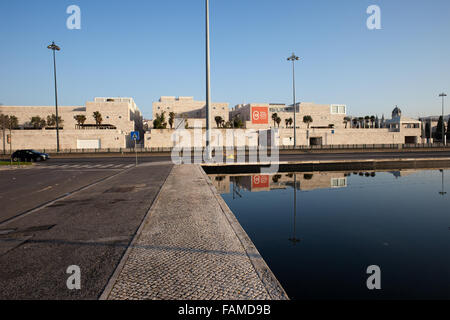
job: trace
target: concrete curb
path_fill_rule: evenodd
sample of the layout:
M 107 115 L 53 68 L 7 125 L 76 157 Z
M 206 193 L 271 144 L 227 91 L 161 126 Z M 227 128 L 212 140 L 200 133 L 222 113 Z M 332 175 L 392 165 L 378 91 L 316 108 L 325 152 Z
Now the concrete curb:
M 159 200 L 164 186 L 168 178 L 171 174 L 173 170 L 174 166 L 173 166 L 164 181 L 161 185 L 156 196 L 147 212 L 141 222 L 140 225 L 133 238 L 112 275 L 99 298 L 99 300 L 107 300 L 113 288 L 125 265 L 133 248 L 134 248 L 154 208 Z
M 209 178 L 200 165 L 196 165 L 197 168 L 202 176 L 205 180 L 218 203 L 222 211 L 234 232 L 241 243 L 249 259 L 271 298 L 275 300 L 289 300 L 288 296 L 278 280 L 268 266 L 251 240 L 245 231 L 242 227 L 233 213 L 227 205 L 214 186 Z

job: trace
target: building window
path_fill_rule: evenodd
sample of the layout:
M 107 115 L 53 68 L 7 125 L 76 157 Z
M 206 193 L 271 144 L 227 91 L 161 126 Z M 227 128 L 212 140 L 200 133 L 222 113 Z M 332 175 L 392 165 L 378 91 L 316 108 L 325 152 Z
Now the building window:
M 331 187 L 334 188 L 340 188 L 345 187 L 347 186 L 347 182 L 346 178 L 332 178 L 331 181 Z
M 346 114 L 346 106 L 342 105 L 331 105 L 331 114 Z

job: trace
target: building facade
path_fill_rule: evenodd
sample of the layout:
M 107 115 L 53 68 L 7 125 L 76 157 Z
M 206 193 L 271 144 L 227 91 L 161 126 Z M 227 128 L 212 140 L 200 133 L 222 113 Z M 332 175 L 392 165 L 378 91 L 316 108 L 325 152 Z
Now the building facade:
M 58 106 L 58 114 L 61 120 L 59 125 L 60 149 L 99 149 L 132 147 L 134 143 L 129 136 L 132 131 L 139 131 L 143 134 L 142 115 L 132 98 L 95 98 L 94 101 L 86 102 L 85 106 Z M 17 117 L 18 125 L 11 133 L 11 149 L 56 149 L 56 129 L 54 124 L 49 125 L 47 118 L 56 114 L 54 106 L 0 106 L 0 114 Z M 48 123 L 37 126 L 33 123 L 32 118 L 40 118 Z M 96 119 L 93 113 L 98 113 Z

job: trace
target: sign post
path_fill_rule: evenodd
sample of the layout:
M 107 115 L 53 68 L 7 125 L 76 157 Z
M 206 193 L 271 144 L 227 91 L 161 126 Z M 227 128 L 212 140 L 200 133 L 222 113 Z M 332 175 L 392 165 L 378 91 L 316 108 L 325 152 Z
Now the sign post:
M 134 144 L 136 160 L 136 166 L 138 165 L 137 150 L 136 146 L 137 142 L 138 139 L 139 141 L 139 132 L 137 131 L 132 131 L 131 134 L 131 139 L 135 140 L 134 141 Z

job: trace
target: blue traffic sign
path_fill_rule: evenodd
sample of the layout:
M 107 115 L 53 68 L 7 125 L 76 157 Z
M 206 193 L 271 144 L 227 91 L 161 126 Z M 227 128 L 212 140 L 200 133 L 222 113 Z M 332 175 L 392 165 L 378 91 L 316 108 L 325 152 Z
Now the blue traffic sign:
M 134 140 L 139 140 L 140 136 L 139 137 L 139 132 L 137 131 L 132 131 L 131 134 L 131 139 Z

